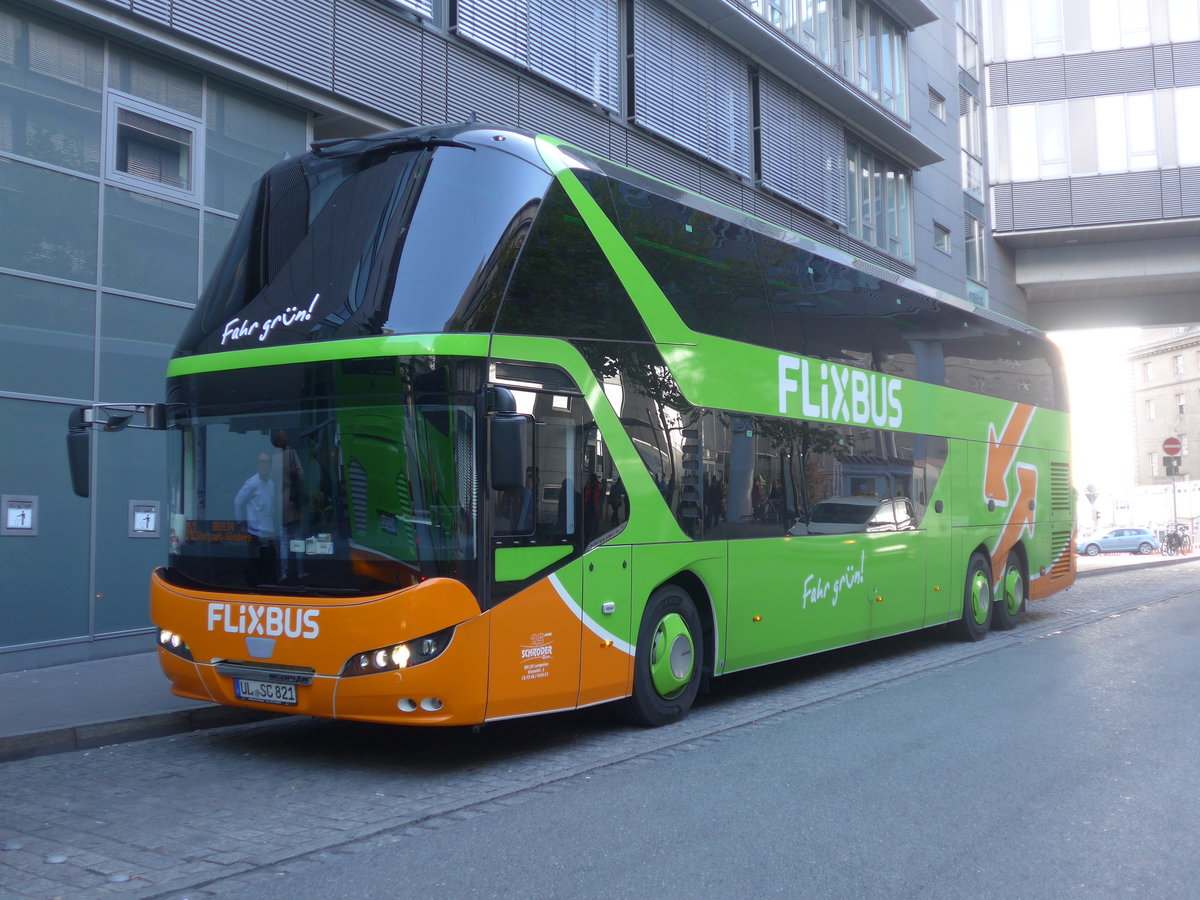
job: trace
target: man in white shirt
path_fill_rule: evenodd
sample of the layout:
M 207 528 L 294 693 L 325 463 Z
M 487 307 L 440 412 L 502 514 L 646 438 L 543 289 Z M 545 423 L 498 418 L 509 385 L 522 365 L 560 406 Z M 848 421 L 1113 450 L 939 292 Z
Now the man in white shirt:
M 264 580 L 273 579 L 273 563 L 276 557 L 276 546 L 275 507 L 277 496 L 276 486 L 271 477 L 271 457 L 267 452 L 260 452 L 257 458 L 257 471 L 247 479 L 235 497 L 235 513 L 239 519 L 245 521 L 247 530 L 257 540 L 251 563 L 250 577 L 251 583 L 259 583 Z

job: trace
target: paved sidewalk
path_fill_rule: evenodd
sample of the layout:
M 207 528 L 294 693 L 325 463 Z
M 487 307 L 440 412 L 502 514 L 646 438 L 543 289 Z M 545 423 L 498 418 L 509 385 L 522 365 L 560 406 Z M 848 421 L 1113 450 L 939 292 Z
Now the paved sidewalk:
M 251 721 L 269 717 L 271 713 L 230 708 L 181 698 L 171 695 L 167 680 L 159 668 L 155 652 L 0 674 L 0 762 L 18 759 Z

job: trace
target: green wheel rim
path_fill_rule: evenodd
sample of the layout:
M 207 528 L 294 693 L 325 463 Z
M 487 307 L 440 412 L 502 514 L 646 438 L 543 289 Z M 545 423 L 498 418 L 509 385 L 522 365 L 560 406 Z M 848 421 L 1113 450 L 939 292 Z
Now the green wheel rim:
M 1011 565 L 1006 571 L 1002 588 L 1004 601 L 1009 614 L 1016 616 L 1020 611 L 1024 601 L 1024 583 L 1019 569 Z
M 686 622 L 679 613 L 670 613 L 662 618 L 655 629 L 651 642 L 649 660 L 651 679 L 658 694 L 665 699 L 673 699 L 684 691 L 691 679 L 694 665 L 694 644 Z
M 974 621 L 979 625 L 983 625 L 987 620 L 989 610 L 990 598 L 988 588 L 988 575 L 980 570 L 975 572 L 971 582 L 971 610 Z

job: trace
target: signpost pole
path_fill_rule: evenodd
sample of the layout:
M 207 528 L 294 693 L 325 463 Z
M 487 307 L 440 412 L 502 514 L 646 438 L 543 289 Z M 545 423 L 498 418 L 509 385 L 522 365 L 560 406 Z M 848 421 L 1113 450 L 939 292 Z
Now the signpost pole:
M 1162 450 L 1165 455 L 1164 462 L 1168 464 L 1172 483 L 1172 526 L 1173 530 L 1178 529 L 1177 496 L 1177 483 L 1180 472 L 1179 457 L 1182 451 L 1182 442 L 1180 438 L 1175 436 L 1169 436 L 1163 441 Z

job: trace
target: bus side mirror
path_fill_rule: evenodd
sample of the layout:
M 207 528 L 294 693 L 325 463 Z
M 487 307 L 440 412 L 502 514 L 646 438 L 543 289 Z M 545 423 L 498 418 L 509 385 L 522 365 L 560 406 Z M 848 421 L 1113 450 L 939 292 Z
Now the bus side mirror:
M 90 483 L 90 426 L 85 421 L 84 416 L 85 408 L 78 407 L 72 409 L 68 417 L 67 450 L 71 481 L 73 490 L 77 496 L 85 498 L 89 497 Z
M 524 489 L 527 464 L 526 454 L 531 434 L 532 419 L 528 416 L 509 414 L 497 414 L 489 419 L 490 473 L 491 489 L 498 491 L 515 491 Z

